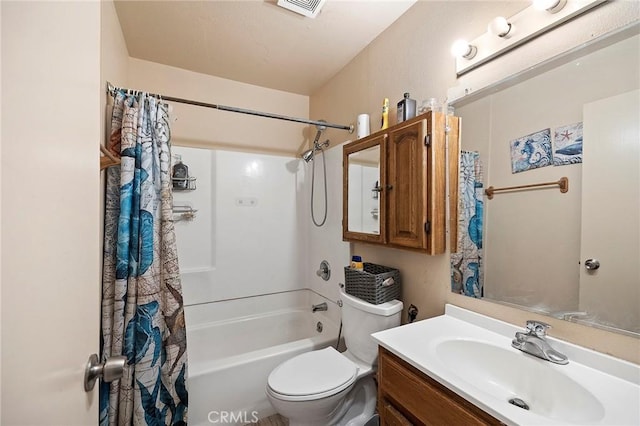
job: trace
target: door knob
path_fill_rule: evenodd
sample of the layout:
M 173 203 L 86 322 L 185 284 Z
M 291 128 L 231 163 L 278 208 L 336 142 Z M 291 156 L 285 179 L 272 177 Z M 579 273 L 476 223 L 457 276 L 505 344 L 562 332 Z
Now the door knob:
M 587 259 L 585 262 L 585 268 L 589 271 L 591 271 L 599 269 L 600 265 L 600 262 L 596 259 Z
M 101 377 L 104 382 L 111 382 L 122 377 L 126 360 L 126 356 L 116 356 L 108 358 L 104 363 L 100 363 L 97 354 L 92 354 L 89 358 L 85 369 L 84 382 L 84 388 L 87 393 L 92 390 L 97 379 Z

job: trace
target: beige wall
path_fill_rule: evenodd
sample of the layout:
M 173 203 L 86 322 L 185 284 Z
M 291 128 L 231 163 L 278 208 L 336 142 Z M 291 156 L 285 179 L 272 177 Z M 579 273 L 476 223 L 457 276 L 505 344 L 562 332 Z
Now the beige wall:
M 472 39 L 485 32 L 487 23 L 496 15 L 511 16 L 529 4 L 524 2 L 451 2 L 420 1 L 364 50 L 327 84 L 311 96 L 311 116 L 320 116 L 334 122 L 353 122 L 359 113 L 371 114 L 372 131 L 377 130 L 382 98 L 388 97 L 393 107 L 400 99 L 407 90 L 418 102 L 427 97 L 445 98 L 448 89 L 462 83 L 455 79 L 455 63 L 449 52 L 451 44 L 457 38 Z M 419 319 L 444 313 L 444 303 L 451 303 L 521 325 L 535 314 L 485 301 L 463 297 L 450 292 L 449 255 L 431 257 L 406 251 L 352 243 L 351 253 L 361 255 L 368 261 L 400 268 L 403 276 L 403 300 L 406 306 L 414 303 L 420 310 Z M 571 48 L 591 38 L 634 20 L 635 2 L 623 2 L 599 7 L 588 15 L 561 28 L 562 32 L 574 35 L 557 40 L 552 34 L 540 38 L 526 47 L 528 57 L 540 59 L 541 46 Z M 636 362 L 640 362 L 640 342 L 635 339 L 544 317 L 539 317 L 555 326 L 552 335 Z M 530 65 L 525 61 L 516 61 L 514 68 L 508 65 L 520 54 L 516 51 L 500 59 L 501 70 L 494 70 L 494 65 L 481 67 L 465 76 L 464 84 L 479 87 L 495 82 L 506 69 L 511 73 L 520 71 Z M 333 139 L 347 139 L 344 134 L 329 131 Z M 391 118 L 395 113 L 395 108 L 391 108 Z M 585 22 L 591 25 L 580 25 Z
M 113 1 L 109 0 L 103 0 L 101 3 L 101 73 L 100 80 L 102 85 L 101 96 L 102 114 L 101 129 L 106 132 L 105 121 L 108 126 L 110 118 L 106 114 L 107 97 L 106 90 L 106 82 L 108 81 L 117 86 L 127 86 L 128 71 L 129 63 L 129 57 L 123 34 L 118 20 Z M 104 137 L 100 140 L 105 141 Z
M 211 148 L 215 147 L 236 150 L 242 150 L 293 156 L 307 148 L 310 139 L 315 135 L 315 129 L 296 123 L 188 105 L 173 103 L 173 114 L 176 120 L 172 126 L 172 143 L 178 145 Z M 131 88 L 140 89 L 175 97 L 302 118 L 309 118 L 309 98 L 305 96 L 261 87 L 198 73 L 130 57 L 128 82 Z
M 2 374 L 2 424 L 94 424 L 97 418 L 97 394 L 83 392 L 82 381 L 87 357 L 98 350 L 99 334 L 99 260 L 99 194 L 98 149 L 100 137 L 100 4 L 96 2 L 3 2 L 2 7 L 2 200 Z

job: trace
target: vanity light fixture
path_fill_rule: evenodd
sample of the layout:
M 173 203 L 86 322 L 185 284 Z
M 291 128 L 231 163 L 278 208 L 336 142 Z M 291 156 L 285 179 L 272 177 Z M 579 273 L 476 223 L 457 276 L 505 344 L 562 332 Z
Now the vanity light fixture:
M 451 52 L 454 57 L 459 58 L 463 58 L 469 60 L 475 57 L 477 53 L 477 47 L 468 43 L 466 40 L 461 39 L 454 42 L 451 48 Z
M 509 18 L 497 17 L 490 22 L 486 33 L 469 42 L 457 41 L 452 47 L 452 53 L 456 58 L 456 75 L 459 76 L 535 38 L 607 1 L 608 0 L 533 0 L 533 4 Z
M 558 12 L 563 9 L 567 2 L 567 0 L 533 0 L 533 5 L 535 9 L 540 10 L 545 10 L 548 12 L 553 14 Z
M 512 27 L 511 23 L 508 22 L 506 18 L 500 16 L 495 18 L 489 23 L 488 28 L 488 32 L 498 37 L 503 38 L 509 38 L 511 34 Z

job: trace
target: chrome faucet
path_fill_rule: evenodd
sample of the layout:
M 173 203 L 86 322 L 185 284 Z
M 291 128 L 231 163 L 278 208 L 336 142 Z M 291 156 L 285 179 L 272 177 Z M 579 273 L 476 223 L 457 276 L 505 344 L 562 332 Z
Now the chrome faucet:
M 512 340 L 512 346 L 524 352 L 554 363 L 563 365 L 568 363 L 568 357 L 552 348 L 546 339 L 546 332 L 551 326 L 543 322 L 530 320 L 527 320 L 526 324 L 527 332 L 516 332 L 515 339 Z
M 326 302 L 323 302 L 323 303 L 312 305 L 312 312 L 321 311 L 327 311 L 328 309 L 328 307 Z

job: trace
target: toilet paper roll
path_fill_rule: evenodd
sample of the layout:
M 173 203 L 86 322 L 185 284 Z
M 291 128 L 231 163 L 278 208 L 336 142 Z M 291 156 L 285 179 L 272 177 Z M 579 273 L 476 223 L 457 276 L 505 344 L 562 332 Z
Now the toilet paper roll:
M 370 118 L 368 114 L 360 114 L 357 118 L 357 138 L 362 138 L 368 136 L 370 133 Z

